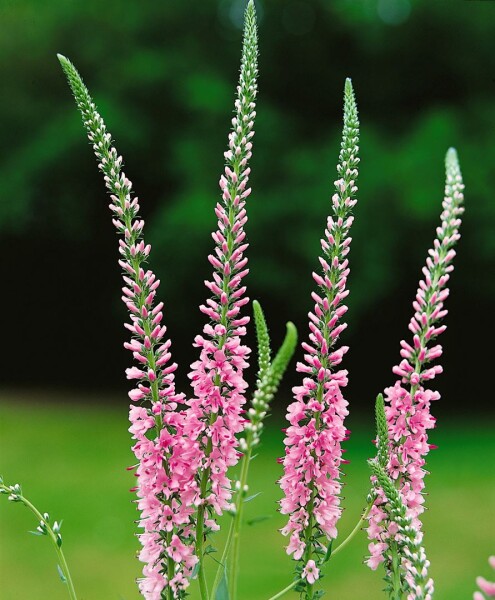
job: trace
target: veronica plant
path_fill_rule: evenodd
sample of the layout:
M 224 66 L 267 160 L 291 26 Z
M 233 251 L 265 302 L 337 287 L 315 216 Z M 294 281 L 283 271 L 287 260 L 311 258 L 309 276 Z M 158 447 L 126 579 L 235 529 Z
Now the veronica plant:
M 138 581 L 140 593 L 148 600 L 182 600 L 189 594 L 191 580 L 197 579 L 201 600 L 236 600 L 244 504 L 257 496 L 249 491 L 249 467 L 259 446 L 269 408 L 297 344 L 296 326 L 289 322 L 285 339 L 272 360 L 268 327 L 259 302 L 252 302 L 259 350 L 257 383 L 249 401 L 245 375 L 251 350 L 243 342 L 249 322 L 245 278 L 248 273 L 246 223 L 257 94 L 258 38 L 254 1 L 249 0 L 246 10 L 240 74 L 224 169 L 220 179 L 221 198 L 214 209 L 219 222 L 213 236 L 214 248 L 208 259 L 214 271 L 206 283 L 209 298 L 199 307 L 208 320 L 193 342 L 200 356 L 190 365 L 191 394 L 176 391 L 175 370 L 156 275 L 147 267 L 152 247 L 145 242 L 139 203 L 105 123 L 73 63 L 59 54 L 59 59 L 79 109 L 111 199 L 110 207 L 119 239 L 120 264 L 123 280 L 122 299 L 128 311 L 130 339 L 124 345 L 136 361 L 125 373 L 131 382 L 129 419 L 136 464 L 129 468 L 135 473 L 143 575 Z M 302 600 L 314 600 L 324 595 L 320 585 L 325 565 L 353 539 L 367 521 L 370 543 L 368 565 L 374 569 L 384 563 L 387 596 L 393 600 L 432 600 L 433 582 L 429 575 L 421 525 L 426 457 L 430 448 L 427 431 L 435 426 L 429 405 L 440 396 L 428 386 L 442 368 L 432 363 L 443 353 L 436 339 L 444 330 L 445 304 L 463 207 L 463 185 L 456 153 L 452 149 L 447 153 L 445 197 L 438 234 L 424 267 L 409 327 L 413 341 L 401 343 L 402 362 L 392 370 L 400 379 L 377 398 L 375 409 L 377 430 L 376 457 L 369 462 L 372 473 L 366 508 L 348 536 L 336 546 L 341 508 L 343 444 L 347 439 L 348 402 L 342 394 L 349 378 L 340 366 L 348 348 L 339 342 L 347 324 L 341 320 L 347 311 L 350 235 L 357 192 L 359 123 L 353 87 L 349 78 L 345 81 L 343 131 L 331 209 L 321 244 L 320 269 L 312 274 L 317 288 L 311 295 L 315 305 L 309 315 L 309 337 L 302 344 L 305 359 L 296 364 L 303 381 L 293 389 L 294 401 L 288 406 L 281 490 L 280 512 L 288 517 L 281 533 L 289 538 L 286 550 L 296 563 L 293 580 L 269 600 L 295 590 Z M 75 592 L 61 548 L 60 525 L 41 513 L 23 496 L 19 486 L 7 486 L 0 482 L 0 492 L 8 494 L 11 501 L 24 503 L 39 518 L 38 534 L 50 536 L 58 552 L 60 573 L 73 599 Z M 232 517 L 212 588 L 207 587 L 206 558 L 215 550 L 213 533 L 219 529 L 219 517 L 226 513 Z M 492 584 L 480 579 L 479 586 L 487 594 L 492 594 Z
M 170 598 L 181 596 L 198 561 L 194 551 L 194 503 L 199 497 L 194 471 L 199 465 L 196 443 L 184 434 L 184 411 L 177 408 L 184 402 L 184 396 L 176 393 L 174 375 L 177 365 L 171 361 L 170 340 L 166 338 L 166 328 L 163 324 L 163 303 L 156 303 L 156 296 L 160 283 L 153 272 L 145 267 L 151 248 L 143 239 L 144 221 L 138 217 L 139 206 L 137 197 L 133 195 L 131 182 L 122 170 L 122 161 L 87 89 L 74 66 L 64 56 L 58 56 L 77 103 L 112 200 L 110 208 L 114 216 L 113 223 L 121 237 L 119 243 L 120 261 L 124 283 L 122 299 L 128 310 L 130 321 L 126 326 L 133 336 L 124 346 L 132 352 L 136 365 L 127 370 L 127 378 L 137 382 L 136 387 L 128 393 L 133 403 L 130 408 L 131 434 L 136 442 L 133 448 L 138 463 L 136 467 L 138 506 L 141 513 L 140 526 L 145 531 L 139 536 L 143 547 L 139 556 L 145 565 L 139 586 L 142 594 L 149 599 L 161 598 L 163 589 L 168 589 Z
M 437 236 L 429 253 L 413 306 L 415 311 L 408 327 L 413 335 L 412 345 L 402 340 L 401 347 L 402 362 L 392 370 L 400 379 L 394 386 L 386 389 L 386 415 L 388 427 L 388 463 L 383 466 L 399 492 L 408 517 L 421 542 L 421 523 L 419 518 L 424 509 L 423 494 L 426 456 L 430 449 L 427 432 L 435 426 L 435 420 L 430 411 L 431 402 L 440 399 L 439 393 L 428 388 L 429 382 L 443 370 L 440 365 L 430 365 L 443 353 L 440 344 L 432 345 L 436 339 L 447 327 L 440 323 L 447 313 L 444 303 L 449 293 L 447 286 L 453 267 L 452 262 L 455 256 L 454 246 L 460 237 L 459 230 L 463 210 L 463 186 L 457 155 L 454 149 L 449 149 L 446 158 L 446 186 L 440 225 L 437 229 Z M 368 533 L 371 543 L 369 547 L 371 554 L 367 564 L 374 569 L 383 562 L 385 566 L 387 587 L 392 598 L 400 598 L 405 589 L 412 586 L 407 582 L 408 570 L 402 568 L 402 560 L 408 560 L 400 548 L 402 534 L 389 510 L 390 498 L 381 487 L 375 469 L 372 483 L 375 488 L 374 502 L 370 514 Z M 425 598 L 431 596 L 433 583 L 429 583 L 427 587 L 409 598 Z
M 208 552 L 205 543 L 207 536 L 219 528 L 215 518 L 227 510 L 236 514 L 224 555 L 226 559 L 232 545 L 237 557 L 240 517 L 245 496 L 247 472 L 252 451 L 258 443 L 266 410 L 295 346 L 294 325 L 289 325 L 289 335 L 272 365 L 265 345 L 268 336 L 259 305 L 256 309 L 261 347 L 259 385 L 247 421 L 242 416 L 247 385 L 243 377 L 250 349 L 241 343 L 250 317 L 240 314 L 248 301 L 243 280 L 248 273 L 246 251 L 248 246 L 244 229 L 247 218 L 245 203 L 252 190 L 248 187 L 257 90 L 257 30 L 255 8 L 251 0 L 246 9 L 241 67 L 224 173 L 220 178 L 221 198 L 215 209 L 219 227 L 212 235 L 216 247 L 208 259 L 214 269 L 211 281 L 204 282 L 211 295 L 200 309 L 210 319 L 193 343 L 200 351 L 199 359 L 191 365 L 192 398 L 176 393 L 174 375 L 177 365 L 171 361 L 170 343 L 163 322 L 163 302 L 156 303 L 159 282 L 153 272 L 145 267 L 152 247 L 143 240 L 144 221 L 138 216 L 139 204 L 132 191 L 132 184 L 122 170 L 122 159 L 113 145 L 111 136 L 78 72 L 68 59 L 58 56 L 80 111 L 112 201 L 113 223 L 122 237 L 119 244 L 124 283 L 123 300 L 129 312 L 130 322 L 126 325 L 133 337 L 125 344 L 138 364 L 127 370 L 127 378 L 138 382 L 129 395 L 134 404 L 130 408 L 131 432 L 135 442 L 138 507 L 141 512 L 140 527 L 145 531 L 139 536 L 143 547 L 139 558 L 146 564 L 138 588 L 147 599 L 184 598 L 191 578 L 198 576 L 201 598 L 209 598 L 203 561 Z M 244 457 L 236 502 L 232 502 L 233 491 L 227 471 L 239 461 L 238 438 L 247 422 L 249 427 L 243 442 Z
M 326 554 L 328 542 L 338 537 L 336 526 L 341 514 L 340 504 L 342 451 L 341 444 L 347 437 L 344 420 L 348 413 L 347 404 L 340 389 L 347 385 L 347 371 L 336 370 L 348 348 L 335 346 L 347 325 L 340 320 L 348 308 L 342 303 L 348 294 L 346 283 L 349 272 L 347 256 L 349 252 L 351 239 L 349 232 L 353 219 L 351 212 L 356 203 L 359 123 L 352 84 L 348 78 L 345 85 L 344 104 L 344 123 L 341 148 L 337 170 L 339 178 L 335 182 L 335 193 L 332 198 L 332 214 L 328 219 L 324 237 L 321 241 L 323 256 L 320 257 L 321 273 L 312 273 L 319 290 L 311 295 L 315 303 L 313 312 L 309 313 L 309 343 L 304 342 L 305 360 L 297 364 L 297 370 L 304 375 L 302 386 L 294 388 L 295 400 L 289 407 L 287 417 L 289 421 L 285 442 L 286 453 L 283 459 L 284 473 L 280 483 L 284 494 L 281 504 L 281 513 L 289 515 L 289 521 L 281 532 L 290 538 L 287 551 L 297 562 L 296 570 L 300 580 L 298 588 L 308 600 L 315 598 L 313 584 L 319 579 L 321 563 Z
M 254 135 L 255 103 L 257 92 L 257 30 L 254 3 L 249 2 L 246 12 L 241 68 L 228 149 L 225 153 L 226 167 L 219 181 L 223 200 L 217 204 L 215 211 L 218 218 L 218 230 L 212 234 L 216 249 L 208 258 L 214 269 L 211 281 L 204 282 L 212 295 L 199 309 L 210 318 L 203 330 L 204 336 L 197 335 L 194 343 L 200 350 L 200 359 L 192 364 L 190 376 L 195 396 L 187 402 L 188 406 L 185 414 L 186 434 L 196 444 L 198 465 L 196 476 L 199 493 L 196 526 L 196 556 L 203 557 L 205 536 L 218 527 L 214 517 L 232 508 L 232 486 L 227 474 L 228 469 L 237 464 L 239 455 L 237 434 L 242 432 L 244 425 L 242 414 L 247 384 L 243 376 L 250 350 L 241 341 L 250 317 L 241 314 L 241 310 L 249 301 L 243 281 L 248 272 L 245 252 L 248 246 L 244 229 L 247 218 L 245 203 L 252 190 L 248 185 L 250 170 L 248 164 L 252 154 L 252 139 Z M 199 577 L 202 596 L 207 597 L 206 581 L 203 567 L 200 561 Z

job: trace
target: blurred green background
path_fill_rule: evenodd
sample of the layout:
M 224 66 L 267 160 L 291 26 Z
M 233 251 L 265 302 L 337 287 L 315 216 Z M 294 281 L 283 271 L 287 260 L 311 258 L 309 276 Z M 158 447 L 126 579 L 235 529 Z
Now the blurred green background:
M 80 600 L 137 600 L 139 596 L 133 580 L 140 575 L 140 566 L 135 556 L 138 547 L 133 520 L 138 517 L 129 490 L 136 480 L 124 467 L 133 461 L 129 446 L 125 411 L 114 406 L 87 407 L 84 397 L 76 396 L 66 409 L 47 395 L 39 394 L 28 404 L 22 396 L 2 397 L 0 429 L 3 445 L 2 468 L 11 481 L 24 481 L 23 492 L 43 511 L 48 509 L 53 519 L 63 518 L 64 549 Z M 431 454 L 429 464 L 427 511 L 424 516 L 425 545 L 436 587 L 436 600 L 469 600 L 475 588 L 474 578 L 479 574 L 490 575 L 487 558 L 493 551 L 493 511 L 495 492 L 489 459 L 495 455 L 493 429 L 488 423 L 445 421 L 434 436 L 439 449 Z M 276 500 L 280 499 L 280 489 L 275 483 L 282 473 L 276 461 L 282 450 L 282 420 L 273 418 L 265 433 L 263 445 L 252 465 L 250 492 L 262 494 L 246 505 L 246 519 L 269 517 L 255 524 L 243 526 L 239 600 L 265 600 L 290 583 L 293 566 L 282 548 L 286 541 L 277 530 L 287 522 L 276 510 Z M 1 578 L 0 599 L 5 600 L 66 600 L 66 590 L 58 579 L 54 552 L 48 540 L 28 534 L 36 524 L 27 509 L 18 504 L 8 504 L 5 496 L 0 506 L 1 546 Z M 382 572 L 372 572 L 362 563 L 368 548 L 364 531 L 328 564 L 323 582 L 329 600 L 384 599 Z M 351 416 L 352 440 L 348 445 L 344 498 L 345 511 L 338 527 L 343 539 L 354 527 L 364 506 L 369 475 L 365 460 L 372 454 L 372 429 Z M 212 557 L 220 559 L 223 535 L 212 538 L 220 551 Z M 209 576 L 214 576 L 217 564 L 212 560 L 206 562 Z M 191 600 L 199 598 L 198 590 L 193 586 Z M 298 594 L 286 595 L 288 600 L 297 600 Z M 226 516 L 222 522 L 228 527 L 230 517 Z
M 178 386 L 186 391 L 188 364 L 195 358 L 190 344 L 204 321 L 196 307 L 204 298 L 214 213 L 239 61 L 243 0 L 150 1 L 0 0 L 0 132 L 0 251 L 2 258 L 2 325 L 0 470 L 9 481 L 21 481 L 41 507 L 66 518 L 67 543 L 83 598 L 133 598 L 138 566 L 134 558 L 133 509 L 125 490 L 132 485 L 123 469 L 129 460 L 125 371 L 130 359 L 121 346 L 125 338 L 116 245 L 103 185 L 56 57 L 58 51 L 75 61 L 98 103 L 140 197 L 148 241 L 153 244 L 152 266 L 161 278 L 166 320 L 180 367 Z M 276 341 L 290 318 L 305 336 L 311 279 L 330 198 L 340 140 L 343 83 L 346 76 L 353 77 L 362 122 L 360 190 L 353 235 L 346 365 L 350 372 L 351 429 L 357 430 L 349 448 L 349 507 L 341 528 L 350 529 L 367 489 L 364 460 L 370 453 L 372 400 L 393 379 L 390 368 L 398 359 L 399 338 L 406 335 L 417 281 L 438 220 L 443 193 L 443 159 L 448 146 L 457 146 L 466 183 L 466 212 L 452 286 L 442 362 L 446 371 L 437 384 L 443 399 L 434 406 L 440 424 L 430 439 L 441 448 L 431 455 L 426 539 L 440 600 L 470 597 L 473 577 L 483 569 L 495 532 L 493 523 L 495 445 L 491 386 L 495 251 L 495 204 L 491 187 L 495 177 L 495 57 L 493 40 L 495 1 L 458 0 L 260 0 L 260 89 L 248 226 L 250 266 L 249 292 L 263 304 Z M 21 507 L 0 505 L 2 600 L 63 598 L 42 540 L 22 534 L 32 526 Z M 245 598 L 262 599 L 265 582 L 273 591 L 287 579 L 275 518 L 253 527 L 252 548 L 244 570 Z M 380 598 L 380 577 L 359 566 L 366 549 L 362 537 L 339 562 L 326 581 L 334 599 Z M 270 511 L 278 492 L 273 483 L 279 474 L 273 458 L 281 454 L 279 422 L 297 378 L 292 368 L 281 392 L 258 468 L 258 485 L 265 493 L 253 510 Z

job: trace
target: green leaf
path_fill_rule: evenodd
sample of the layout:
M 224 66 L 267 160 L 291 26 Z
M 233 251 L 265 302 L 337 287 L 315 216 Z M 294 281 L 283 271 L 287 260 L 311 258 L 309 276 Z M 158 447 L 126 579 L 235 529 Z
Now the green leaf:
M 246 521 L 246 524 L 250 526 L 254 525 L 272 518 L 272 516 L 270 515 L 261 515 L 257 517 L 255 517 Z
M 192 572 L 191 577 L 193 579 L 195 579 L 197 576 L 199 572 L 201 562 L 199 560 L 195 565 Z
M 67 583 L 67 580 L 60 566 L 60 565 L 57 564 L 57 570 L 60 578 L 63 583 Z
M 244 498 L 244 503 L 250 502 L 250 501 L 259 496 L 262 492 L 258 492 L 250 496 L 245 499 Z
M 331 540 L 329 544 L 323 560 L 324 563 L 329 561 L 331 557 L 333 545 L 334 540 Z
M 229 590 L 228 590 L 226 570 L 224 569 L 222 578 L 217 588 L 215 596 L 215 600 L 230 600 Z

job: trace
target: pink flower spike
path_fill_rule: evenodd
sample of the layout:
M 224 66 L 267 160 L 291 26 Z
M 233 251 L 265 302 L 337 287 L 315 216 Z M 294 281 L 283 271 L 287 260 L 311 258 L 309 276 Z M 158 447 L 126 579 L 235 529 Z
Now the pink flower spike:
M 319 260 L 321 271 L 311 274 L 318 288 L 313 294 L 314 308 L 309 313 L 309 343 L 302 343 L 306 353 L 303 362 L 297 362 L 296 370 L 304 374 L 302 385 L 294 388 L 294 402 L 289 405 L 286 418 L 289 422 L 284 442 L 286 450 L 283 460 L 284 472 L 280 482 L 284 496 L 280 503 L 280 513 L 288 515 L 288 523 L 282 530 L 283 535 L 290 536 L 290 542 L 286 550 L 299 564 L 304 581 L 311 585 L 319 578 L 319 569 L 314 559 L 320 555 L 323 539 L 332 540 L 338 535 L 336 525 L 341 515 L 340 500 L 341 487 L 340 470 L 343 460 L 342 442 L 348 437 L 344 421 L 348 413 L 347 404 L 341 390 L 347 383 L 346 372 L 334 372 L 334 365 L 340 363 L 348 347 L 336 348 L 336 341 L 347 325 L 337 323 L 346 311 L 341 302 L 349 292 L 345 289 L 348 272 L 347 254 L 349 247 L 348 243 L 350 204 L 346 200 L 356 192 L 351 182 L 357 178 L 358 156 L 358 115 L 351 83 L 347 79 L 345 89 L 343 140 L 337 170 L 341 177 L 336 182 L 336 192 L 332 201 L 333 215 L 328 218 L 325 243 L 321 244 L 324 254 Z M 308 517 L 308 503 L 312 505 L 311 518 Z
M 143 577 L 139 582 L 140 593 L 148 600 L 159 600 L 174 581 L 174 599 L 184 598 L 182 590 L 186 588 L 196 562 L 191 531 L 193 516 L 189 499 L 199 496 L 195 477 L 199 464 L 196 458 L 196 443 L 184 434 L 184 418 L 183 397 L 176 393 L 174 378 L 175 363 L 170 364 L 169 340 L 163 339 L 167 329 L 161 325 L 163 304 L 154 305 L 159 283 L 152 271 L 146 269 L 145 261 L 151 250 L 142 238 L 144 222 L 138 215 L 139 206 L 136 197 L 132 197 L 132 184 L 122 171 L 122 161 L 112 143 L 111 137 L 88 91 L 73 65 L 63 57 L 59 57 L 70 84 L 112 199 L 111 211 L 120 218 L 113 221 L 119 235 L 120 266 L 123 270 L 124 290 L 123 300 L 130 314 L 131 324 L 125 325 L 134 337 L 124 345 L 143 368 L 133 366 L 126 370 L 127 378 L 138 381 L 138 386 L 128 393 L 132 403 L 129 410 L 130 430 L 134 443 L 133 450 L 138 463 L 136 469 L 137 485 L 133 489 L 137 494 L 141 548 L 140 559 L 144 564 Z M 166 525 L 173 536 L 160 536 Z M 169 572 L 171 552 L 176 559 Z M 153 429 L 157 433 L 150 437 L 145 434 Z M 153 336 L 145 335 L 152 330 Z
M 390 443 L 389 448 L 388 475 L 395 481 L 409 518 L 420 542 L 422 537 L 420 516 L 424 511 L 424 482 L 426 457 L 433 445 L 428 443 L 428 430 L 435 428 L 435 421 L 430 412 L 431 402 L 439 398 L 439 394 L 425 385 L 443 371 L 441 365 L 433 365 L 429 363 L 442 355 L 441 345 L 429 346 L 434 339 L 446 329 L 439 322 L 446 314 L 444 303 L 448 296 L 447 284 L 452 267 L 450 263 L 455 255 L 452 247 L 459 238 L 458 230 L 463 212 L 463 183 L 455 149 L 450 149 L 446 158 L 446 184 L 441 216 L 441 225 L 437 230 L 437 236 L 422 271 L 424 278 L 420 281 L 413 307 L 415 312 L 408 327 L 413 334 L 412 343 L 401 342 L 403 360 L 391 370 L 400 378 L 395 384 L 385 390 L 385 408 Z M 383 551 L 387 581 L 391 580 L 393 568 L 390 545 L 400 541 L 394 522 L 387 511 L 387 503 L 383 490 L 376 486 L 372 477 L 374 503 L 369 514 L 368 534 L 372 556 L 368 563 L 372 567 L 378 563 L 372 551 L 378 547 Z M 411 574 L 412 557 L 402 556 L 402 564 L 405 572 Z M 414 594 L 407 599 L 425 598 Z M 429 580 L 428 585 L 433 586 L 433 581 Z
M 232 507 L 232 485 L 227 471 L 239 461 L 238 434 L 243 431 L 246 421 L 243 415 L 247 385 L 244 375 L 250 350 L 241 343 L 250 317 L 243 314 L 242 308 L 248 301 L 242 280 L 248 274 L 246 251 L 248 246 L 244 229 L 247 220 L 246 199 L 251 191 L 248 185 L 249 168 L 245 168 L 251 156 L 254 119 L 253 111 L 257 94 L 257 31 L 254 4 L 251 0 L 247 5 L 241 68 L 232 128 L 228 138 L 229 149 L 225 154 L 225 172 L 220 178 L 220 198 L 214 209 L 217 219 L 217 230 L 211 235 L 216 246 L 207 258 L 213 269 L 210 280 L 205 283 L 209 297 L 199 310 L 208 318 L 201 336 L 196 336 L 194 344 L 199 350 L 199 358 L 191 366 L 190 378 L 193 394 L 187 401 L 183 432 L 192 447 L 191 454 L 195 463 L 195 494 L 187 494 L 182 504 L 196 515 L 198 526 L 195 531 L 200 535 L 204 525 L 216 530 L 216 517 Z M 197 540 L 199 547 L 205 541 Z M 204 577 L 201 568 L 198 577 Z

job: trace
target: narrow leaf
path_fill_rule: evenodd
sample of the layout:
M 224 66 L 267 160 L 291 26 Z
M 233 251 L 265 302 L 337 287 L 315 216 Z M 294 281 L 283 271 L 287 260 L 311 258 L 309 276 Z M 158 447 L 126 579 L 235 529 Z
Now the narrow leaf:
M 324 563 L 329 561 L 331 557 L 332 553 L 333 544 L 334 540 L 332 539 L 329 544 L 323 560 Z
M 244 498 L 244 503 L 245 503 L 249 502 L 257 497 L 261 494 L 261 491 L 250 496 L 245 499 Z
M 230 597 L 227 582 L 227 578 L 225 569 L 224 569 L 222 578 L 216 592 L 215 596 L 215 600 L 230 600 Z
M 246 522 L 247 525 L 251 526 L 269 519 L 272 518 L 271 515 L 261 515 L 248 520 Z
M 63 583 L 67 583 L 67 580 L 60 566 L 60 565 L 57 564 L 57 570 L 60 578 Z

